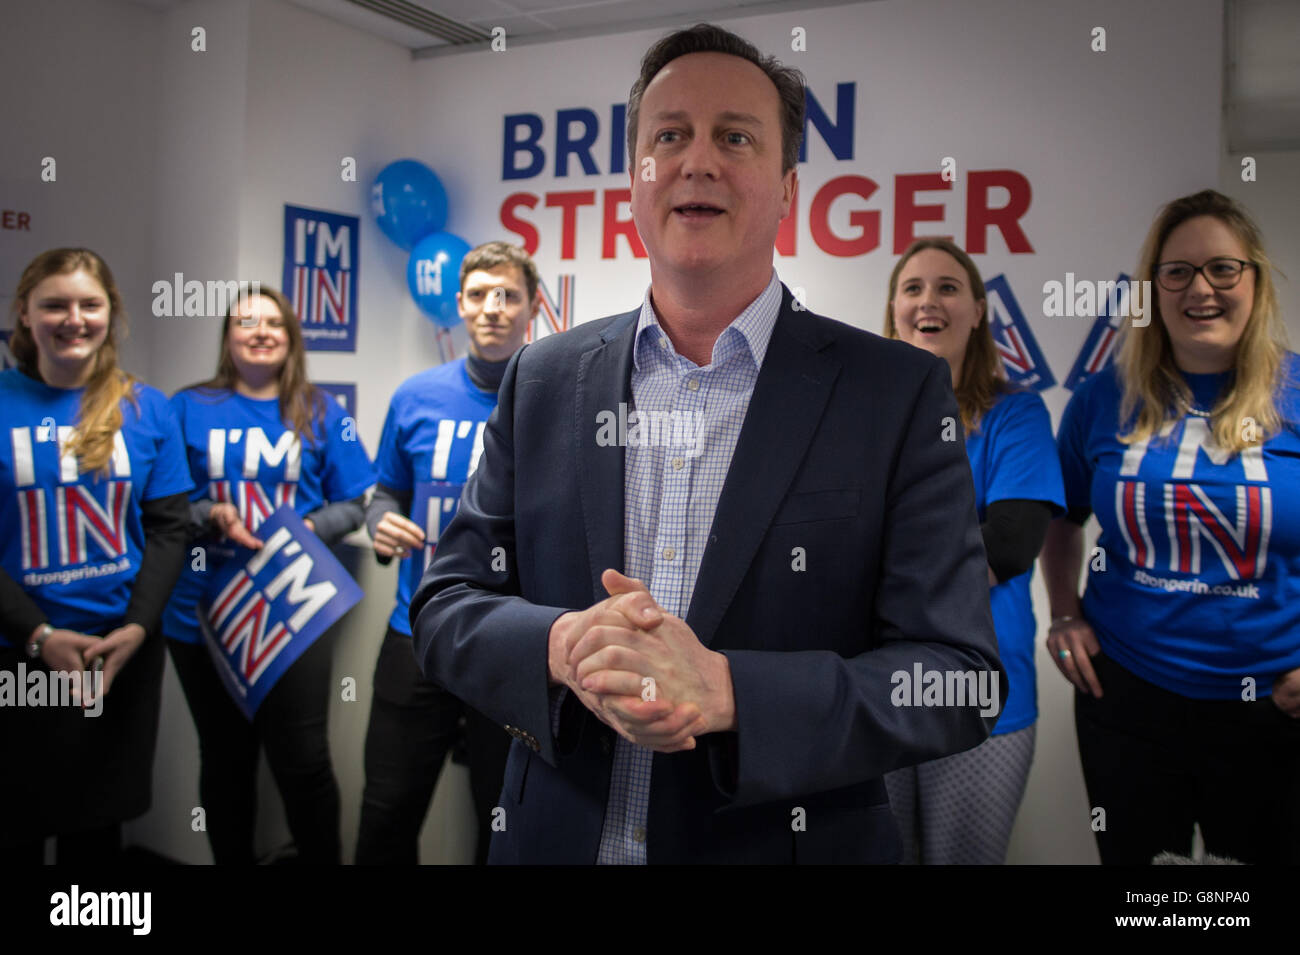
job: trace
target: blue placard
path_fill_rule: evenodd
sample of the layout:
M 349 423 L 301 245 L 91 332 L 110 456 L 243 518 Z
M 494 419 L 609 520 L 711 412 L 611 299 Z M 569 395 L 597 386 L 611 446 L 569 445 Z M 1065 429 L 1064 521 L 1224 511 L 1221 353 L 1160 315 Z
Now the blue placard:
M 251 719 L 273 686 L 289 667 L 334 623 L 360 600 L 363 592 L 321 540 L 310 531 L 291 507 L 280 506 L 257 530 L 264 547 L 254 552 L 240 547 L 216 576 L 198 615 L 207 645 L 222 680 L 245 717 Z
M 1009 380 L 1013 383 L 1042 392 L 1056 384 L 1054 376 L 1004 275 L 1000 274 L 985 282 L 990 325 L 996 347 Z
M 347 415 L 355 418 L 357 413 L 356 403 L 357 399 L 357 387 L 355 383 L 320 382 L 314 382 L 315 386 L 319 388 L 335 400 Z
M 1121 272 L 1117 281 L 1118 293 L 1114 314 L 1110 313 L 1109 297 L 1099 295 L 1097 304 L 1099 312 L 1063 386 L 1072 392 L 1087 378 L 1105 368 L 1113 362 L 1118 335 L 1128 310 L 1129 276 Z
M 285 204 L 283 291 L 290 299 L 299 318 L 307 349 L 356 352 L 358 274 L 359 270 L 359 217 Z

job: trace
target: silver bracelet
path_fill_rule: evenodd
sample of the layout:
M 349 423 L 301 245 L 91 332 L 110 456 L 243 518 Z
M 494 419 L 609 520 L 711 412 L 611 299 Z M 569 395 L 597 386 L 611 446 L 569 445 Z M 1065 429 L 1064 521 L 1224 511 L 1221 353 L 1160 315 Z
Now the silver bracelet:
M 1071 622 L 1075 621 L 1078 618 L 1068 615 L 1061 615 L 1063 616 L 1053 617 L 1049 625 L 1049 630 L 1056 628 L 1059 624 Z

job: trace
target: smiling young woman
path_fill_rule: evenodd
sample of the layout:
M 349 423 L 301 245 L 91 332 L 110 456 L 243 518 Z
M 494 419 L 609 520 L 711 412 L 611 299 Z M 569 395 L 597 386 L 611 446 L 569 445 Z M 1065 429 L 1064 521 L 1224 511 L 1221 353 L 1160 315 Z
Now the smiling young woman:
M 125 332 L 125 314 L 114 278 L 102 258 L 87 249 L 61 248 L 38 255 L 23 271 L 14 297 L 15 329 L 9 345 L 19 367 L 0 372 L 0 405 L 5 408 L 6 433 L 0 451 L 0 670 L 43 679 L 56 670 L 68 675 L 81 691 L 80 706 L 51 698 L 5 712 L 7 784 L 0 788 L 0 854 L 39 865 L 46 836 L 56 834 L 58 862 L 111 862 L 120 847 L 120 823 L 148 810 L 164 658 L 158 620 L 184 554 L 190 483 L 178 426 L 164 396 L 118 368 L 116 346 Z M 102 684 L 96 689 L 94 671 L 102 665 Z
M 1053 617 L 1047 643 L 1055 663 L 1074 686 L 1076 730 L 1090 805 L 1107 809 L 1107 825 L 1095 833 L 1103 864 L 1148 864 L 1161 850 L 1190 855 L 1193 825 L 1199 823 L 1207 852 L 1251 863 L 1300 862 L 1300 507 L 1292 490 L 1300 481 L 1300 359 L 1288 350 L 1261 235 L 1244 208 L 1219 192 L 1207 190 L 1165 205 L 1148 233 L 1135 277 L 1158 287 L 1150 326 L 1125 328 L 1117 362 L 1077 387 L 1062 417 L 1058 439 L 1069 514 L 1051 526 L 1043 559 Z M 1078 594 L 1086 520 L 1095 512 L 1101 529 L 1082 599 Z
M 1037 712 L 1034 649 L 1036 626 L 1030 592 L 1033 566 L 1052 516 L 1063 512 L 1064 496 L 1047 407 L 1036 393 L 1008 385 L 988 326 L 986 289 L 976 266 L 966 253 L 947 238 L 921 238 L 910 244 L 891 274 L 884 332 L 943 358 L 948 363 L 964 429 L 989 569 L 989 600 L 1002 663 L 1008 682 L 1008 695 L 989 739 L 974 749 L 886 774 L 886 783 L 904 844 L 904 861 L 926 864 L 1002 864 L 1033 756 Z
M 191 521 L 208 557 L 202 571 L 187 563 L 164 614 L 163 630 L 201 741 L 200 797 L 207 814 L 209 839 L 216 863 L 252 863 L 254 859 L 257 751 L 263 747 L 285 804 L 287 820 L 302 862 L 340 862 L 339 797 L 327 740 L 328 685 L 331 662 L 330 634 L 321 637 L 287 669 L 249 723 L 227 694 L 201 637 L 198 604 L 215 572 L 235 554 L 232 544 L 258 549 L 257 527 L 281 504 L 289 504 L 320 539 L 331 545 L 363 523 L 362 496 L 374 482 L 374 469 L 354 426 L 338 406 L 307 380 L 304 343 L 294 308 L 281 292 L 263 287 L 257 294 L 241 295 L 222 324 L 220 359 L 213 379 L 180 391 L 171 401 L 180 422 L 194 484 Z

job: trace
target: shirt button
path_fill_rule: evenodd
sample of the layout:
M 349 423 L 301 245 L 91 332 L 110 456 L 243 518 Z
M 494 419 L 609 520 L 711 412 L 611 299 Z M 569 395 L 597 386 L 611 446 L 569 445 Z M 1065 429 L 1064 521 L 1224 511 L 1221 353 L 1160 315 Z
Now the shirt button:
M 633 834 L 632 834 L 634 842 L 639 844 L 645 842 L 646 836 L 646 829 L 641 826 L 634 827 Z
M 664 559 L 670 561 L 674 559 L 676 555 L 675 549 L 671 547 L 668 547 L 663 550 L 662 555 Z
M 665 350 L 668 348 L 668 342 L 666 338 L 660 337 L 658 340 L 660 347 Z
M 680 470 L 684 465 L 683 459 L 679 457 L 672 460 L 672 467 L 676 470 Z
M 700 386 L 698 379 L 692 378 L 687 381 L 687 389 L 693 392 L 698 390 Z

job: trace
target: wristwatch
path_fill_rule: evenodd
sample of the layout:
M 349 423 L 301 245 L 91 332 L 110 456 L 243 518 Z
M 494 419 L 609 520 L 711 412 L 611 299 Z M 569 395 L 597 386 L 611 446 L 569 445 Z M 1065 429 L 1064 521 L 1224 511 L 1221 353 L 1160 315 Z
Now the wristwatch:
M 40 658 L 43 645 L 46 640 L 51 634 L 54 628 L 48 623 L 43 623 L 39 632 L 27 645 L 26 650 L 28 657 L 34 659 Z

